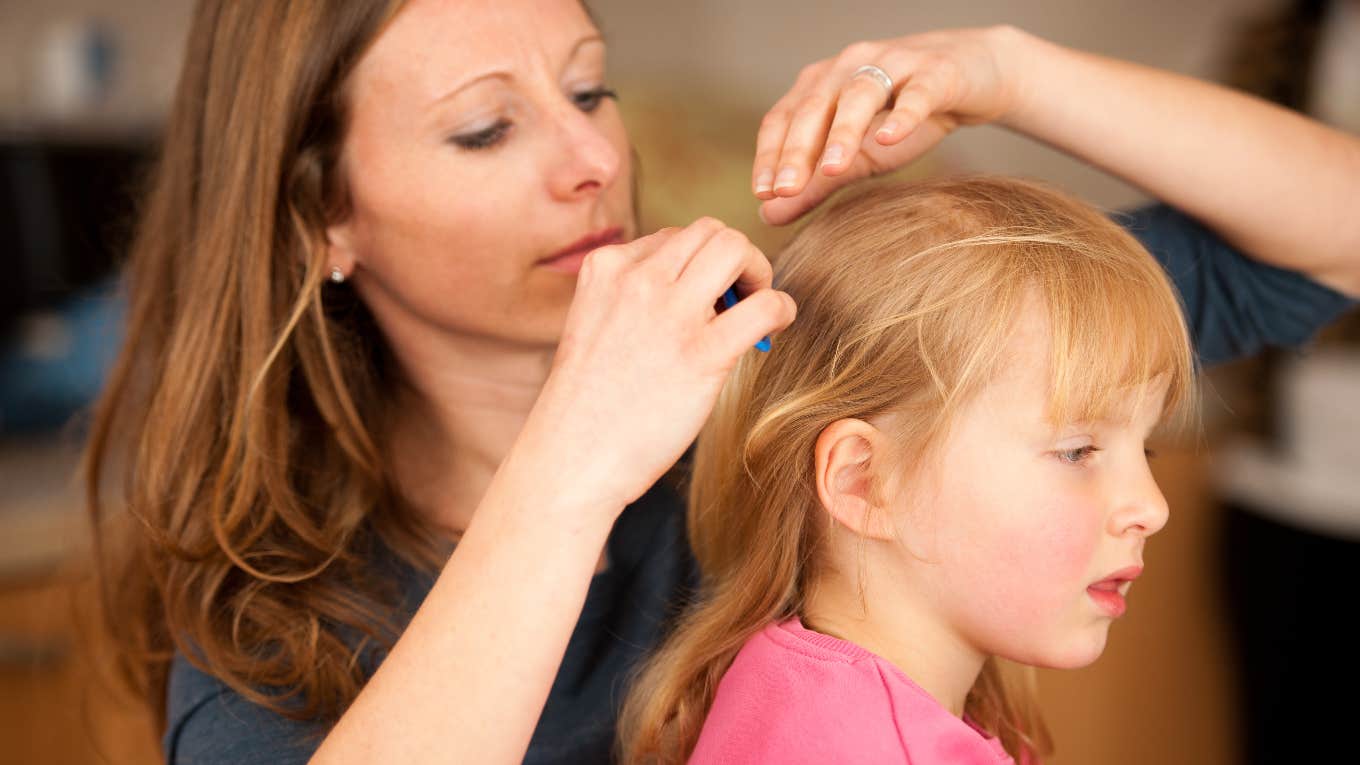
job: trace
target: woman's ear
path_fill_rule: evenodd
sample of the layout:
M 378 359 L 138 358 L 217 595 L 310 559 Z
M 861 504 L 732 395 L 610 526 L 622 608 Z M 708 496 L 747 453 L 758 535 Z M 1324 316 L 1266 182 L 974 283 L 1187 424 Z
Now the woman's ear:
M 353 275 L 358 262 L 352 218 L 345 221 L 331 224 L 326 228 L 327 254 L 326 271 L 337 281 L 342 281 Z M 336 274 L 341 275 L 337 279 Z
M 838 523 L 867 538 L 888 540 L 896 538 L 890 512 L 880 490 L 887 482 L 888 441 L 881 430 L 864 421 L 855 419 L 843 419 L 832 423 L 819 434 L 815 447 L 815 469 L 817 493 L 822 506 Z

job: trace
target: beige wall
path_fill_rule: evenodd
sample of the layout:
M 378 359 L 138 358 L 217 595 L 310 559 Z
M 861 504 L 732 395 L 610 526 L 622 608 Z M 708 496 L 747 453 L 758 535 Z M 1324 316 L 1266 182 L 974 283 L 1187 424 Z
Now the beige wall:
M 651 84 L 680 83 L 700 94 L 693 108 L 702 109 L 701 99 L 721 100 L 761 110 L 781 94 L 801 64 L 833 54 L 848 42 L 933 28 L 1008 22 L 1065 43 L 1201 76 L 1214 75 L 1227 32 L 1235 21 L 1277 0 L 1071 0 L 1021 3 L 993 0 L 906 2 L 899 0 L 849 0 L 834 3 L 805 0 L 590 0 L 610 37 L 616 80 Z M 31 101 L 34 51 L 54 22 L 91 15 L 107 20 L 123 47 L 125 76 L 112 100 L 93 120 L 102 127 L 145 123 L 163 112 L 172 87 L 191 1 L 183 0 L 0 0 L 0 125 L 26 119 Z M 1105 205 L 1118 206 L 1139 198 L 1137 192 L 1052 151 L 996 129 L 983 128 L 955 136 L 945 146 L 950 159 L 972 169 L 1046 177 Z
M 1009 2 L 1005 0 L 968 0 L 964 2 L 904 2 L 900 0 L 849 0 L 842 2 L 775 0 L 691 0 L 687 2 L 648 2 L 636 0 L 591 0 L 610 39 L 612 65 L 618 75 L 633 79 L 692 83 L 722 99 L 740 101 L 764 108 L 785 92 L 801 65 L 836 53 L 851 41 L 886 37 L 937 28 L 1010 23 L 1055 41 L 1198 76 L 1214 76 L 1230 29 L 1239 19 L 1279 4 L 1273 0 L 1069 0 L 1042 2 Z M 945 147 L 951 158 L 972 169 L 1037 176 L 1052 180 L 1102 205 L 1119 206 L 1140 198 L 1136 191 L 1053 151 L 996 129 L 983 127 L 951 137 Z

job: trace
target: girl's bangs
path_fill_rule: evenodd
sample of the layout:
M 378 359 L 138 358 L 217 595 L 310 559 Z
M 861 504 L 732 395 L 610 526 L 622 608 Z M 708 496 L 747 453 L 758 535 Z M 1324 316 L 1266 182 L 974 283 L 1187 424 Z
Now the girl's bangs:
M 1160 422 L 1178 429 L 1188 425 L 1193 416 L 1195 393 L 1192 350 L 1175 293 L 1156 264 L 1149 263 L 1131 273 L 1127 259 L 1115 257 L 1110 260 L 1084 259 L 1043 282 L 1040 289 L 1047 304 L 1052 347 L 1050 354 L 1051 391 L 1050 414 L 1055 424 L 1125 420 L 1133 414 L 1127 407 L 1129 390 L 1165 379 L 1167 390 L 1161 409 Z

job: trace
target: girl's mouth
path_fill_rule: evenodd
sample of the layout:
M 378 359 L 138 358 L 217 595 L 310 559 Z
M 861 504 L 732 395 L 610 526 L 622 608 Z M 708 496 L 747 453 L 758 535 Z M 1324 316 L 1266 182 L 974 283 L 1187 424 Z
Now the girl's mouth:
M 1125 596 L 1133 580 L 1137 578 L 1142 572 L 1142 566 L 1131 566 L 1120 570 L 1101 580 L 1087 587 L 1087 593 L 1096 604 L 1099 609 L 1111 617 L 1117 618 L 1123 614 L 1127 608 Z

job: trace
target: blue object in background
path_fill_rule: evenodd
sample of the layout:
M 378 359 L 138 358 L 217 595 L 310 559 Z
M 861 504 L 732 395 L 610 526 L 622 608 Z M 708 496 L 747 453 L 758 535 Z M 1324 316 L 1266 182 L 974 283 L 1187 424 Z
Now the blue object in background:
M 124 335 L 125 305 L 115 281 L 74 296 L 50 310 L 30 315 L 19 322 L 18 330 L 0 345 L 0 434 L 28 433 L 61 428 L 92 403 L 99 393 L 115 359 Z

